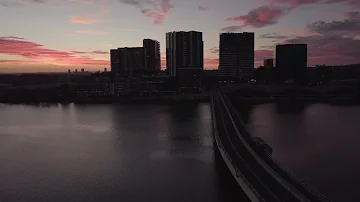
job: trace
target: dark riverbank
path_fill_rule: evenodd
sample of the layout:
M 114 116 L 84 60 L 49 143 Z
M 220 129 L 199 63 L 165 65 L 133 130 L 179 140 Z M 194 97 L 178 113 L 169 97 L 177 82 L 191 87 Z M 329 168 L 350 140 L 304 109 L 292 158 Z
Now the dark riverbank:
M 209 95 L 204 95 L 202 96 L 183 96 L 161 97 L 133 97 L 111 98 L 86 98 L 88 97 L 80 98 L 76 98 L 72 101 L 75 103 L 84 104 L 100 103 L 104 104 L 109 103 L 114 103 L 135 104 L 169 104 L 185 102 L 203 103 L 207 103 L 211 100 Z
M 179 99 L 177 98 L 123 98 L 101 99 L 80 99 L 60 100 L 62 101 L 55 100 L 33 101 L 14 101 L 10 102 L 4 101 L 0 101 L 0 103 L 7 104 L 38 104 L 42 103 L 57 104 L 68 104 L 72 103 L 77 104 L 113 104 L 117 103 L 121 104 L 132 105 L 169 105 L 183 103 L 209 103 L 210 96 L 207 97 L 199 98 Z M 292 99 L 267 100 L 261 99 L 232 99 L 232 103 L 247 106 L 247 105 L 270 104 L 290 104 L 295 105 L 322 104 L 326 104 L 344 106 L 356 106 L 360 105 L 360 101 L 356 99 L 340 99 L 326 100 L 322 99 L 306 100 L 300 99 L 296 100 Z
M 27 103 L 71 103 L 94 104 L 120 103 L 133 104 L 168 104 L 182 102 L 209 102 L 211 87 L 200 94 L 188 95 L 175 95 L 175 92 L 168 92 L 150 95 L 144 95 L 141 91 L 117 92 L 111 92 L 103 89 L 97 90 L 86 90 L 82 91 L 79 87 L 68 85 L 57 85 L 59 86 L 41 87 L 16 87 L 9 89 L 0 91 L 0 103 L 18 104 Z M 322 103 L 354 105 L 359 104 L 360 98 L 360 89 L 355 85 L 350 86 L 338 85 L 334 85 L 326 84 L 312 87 L 302 86 L 276 85 L 267 85 L 246 84 L 242 85 L 233 85 L 219 86 L 231 99 L 240 102 L 247 102 L 257 104 L 265 103 L 292 102 L 317 103 Z
M 0 103 L 13 104 L 21 104 L 44 103 L 61 103 L 65 104 L 69 103 L 86 104 L 109 104 L 113 103 L 134 104 L 169 104 L 186 102 L 203 103 L 207 103 L 211 100 L 209 94 L 202 94 L 204 95 L 188 96 L 177 96 L 155 97 L 128 97 L 124 96 L 118 97 L 77 97 L 62 99 L 35 99 L 31 97 L 24 99 L 4 99 L 0 100 Z
M 298 98 L 233 98 L 231 99 L 233 102 L 255 104 L 279 103 L 295 103 L 314 104 L 321 103 L 325 104 L 342 105 L 358 105 L 360 104 L 360 100 L 359 99 L 344 97 L 329 98 L 319 97 L 314 97 L 309 99 L 309 98 L 300 97 Z

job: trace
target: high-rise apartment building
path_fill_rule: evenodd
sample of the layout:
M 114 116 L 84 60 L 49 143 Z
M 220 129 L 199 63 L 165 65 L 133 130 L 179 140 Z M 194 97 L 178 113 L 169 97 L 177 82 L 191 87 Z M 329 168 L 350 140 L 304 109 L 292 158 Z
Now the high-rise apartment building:
M 126 48 L 122 48 L 114 49 L 110 50 L 111 69 L 111 73 L 113 81 L 117 83 L 121 81 L 121 78 L 130 77 L 134 77 L 140 74 L 144 67 L 144 48 L 142 47 L 124 47 Z
M 254 33 L 243 32 L 245 33 L 224 33 L 220 34 L 219 62 L 219 73 L 218 73 L 220 77 L 231 77 L 243 79 L 248 79 L 253 77 L 254 71 Z
M 307 44 L 285 44 L 281 45 L 277 45 L 275 55 L 276 53 L 276 78 L 279 82 L 283 82 L 288 80 L 292 80 L 298 84 L 302 84 L 306 81 L 307 61 Z
M 178 89 L 178 93 L 183 94 L 188 94 L 197 93 L 201 91 L 201 83 L 204 66 L 203 45 L 202 32 L 191 31 L 187 32 L 181 31 L 179 32 L 172 32 L 166 33 L 166 57 L 167 71 L 170 76 L 177 78 Z
M 161 69 L 160 43 L 158 41 L 150 39 L 145 39 L 143 40 L 144 54 L 144 65 L 143 74 L 148 75 L 152 75 L 160 73 Z

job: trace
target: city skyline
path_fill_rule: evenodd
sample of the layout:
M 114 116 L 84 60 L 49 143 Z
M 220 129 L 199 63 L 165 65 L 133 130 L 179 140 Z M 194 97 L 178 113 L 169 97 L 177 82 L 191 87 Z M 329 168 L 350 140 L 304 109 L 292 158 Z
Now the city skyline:
M 264 59 L 273 57 L 274 44 L 283 43 L 307 43 L 309 51 L 308 66 L 331 64 L 337 65 L 359 63 L 360 48 L 360 2 L 355 0 L 310 0 L 306 1 L 292 0 L 257 0 L 238 2 L 234 0 L 219 1 L 200 1 L 187 2 L 176 0 L 157 0 L 153 1 L 131 0 L 104 0 L 100 1 L 80 0 L 68 0 L 64 1 L 54 0 L 0 0 L 0 11 L 3 17 L 0 21 L 2 32 L 0 36 L 0 72 L 45 72 L 74 70 L 84 68 L 91 71 L 102 70 L 110 67 L 110 49 L 122 47 L 135 47 L 142 46 L 142 40 L 148 38 L 160 41 L 162 70 L 166 67 L 165 42 L 165 33 L 175 31 L 199 31 L 203 33 L 204 49 L 204 69 L 217 69 L 218 59 L 219 35 L 224 32 L 255 32 L 255 67 L 262 65 Z

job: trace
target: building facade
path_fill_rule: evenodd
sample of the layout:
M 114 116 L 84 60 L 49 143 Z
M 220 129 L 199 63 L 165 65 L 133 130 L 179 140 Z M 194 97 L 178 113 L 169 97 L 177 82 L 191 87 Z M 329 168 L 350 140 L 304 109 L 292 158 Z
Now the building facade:
M 122 48 L 114 49 L 110 50 L 111 69 L 111 73 L 113 82 L 117 83 L 122 82 L 124 78 L 129 78 L 136 77 L 141 74 L 142 71 L 144 67 L 144 48 L 142 47 L 124 47 L 126 48 Z
M 284 44 L 282 45 L 277 45 L 275 54 L 276 56 L 276 80 L 281 83 L 286 82 L 294 83 L 298 84 L 302 84 L 306 82 L 307 66 L 307 44 Z
M 267 59 L 264 60 L 264 65 L 262 65 L 266 68 L 273 68 L 274 66 L 274 60 L 271 58 Z
M 180 94 L 188 94 L 199 93 L 201 90 L 201 83 L 204 66 L 203 45 L 202 32 L 191 31 L 187 32 L 182 31 L 180 32 L 172 32 L 166 33 L 166 57 L 167 71 L 169 76 L 177 78 L 178 92 Z
M 224 33 L 220 34 L 219 57 L 219 76 L 224 78 L 227 77 L 232 77 L 242 79 L 248 79 L 253 77 L 254 71 L 254 33 L 243 32 L 245 33 Z
M 145 39 L 143 40 L 144 54 L 144 65 L 143 74 L 146 75 L 156 75 L 160 73 L 161 71 L 161 63 L 160 48 L 160 44 L 158 41 L 150 39 Z

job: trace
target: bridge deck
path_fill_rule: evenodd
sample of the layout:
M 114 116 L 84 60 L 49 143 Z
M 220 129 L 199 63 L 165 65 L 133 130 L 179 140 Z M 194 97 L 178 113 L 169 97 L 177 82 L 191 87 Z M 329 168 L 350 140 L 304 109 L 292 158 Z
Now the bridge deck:
M 229 101 L 218 92 L 213 97 L 213 106 L 216 117 L 216 123 L 220 141 L 224 145 L 225 149 L 240 172 L 244 175 L 251 185 L 265 201 L 328 201 L 326 198 L 308 185 L 299 180 L 297 177 L 290 173 L 281 166 L 272 160 L 270 156 L 263 155 L 258 155 L 254 158 L 254 150 L 253 153 L 248 149 L 251 147 L 252 137 L 247 132 L 236 112 Z M 266 166 L 276 173 L 276 177 L 259 162 L 262 161 L 267 164 Z M 240 132 L 241 136 L 237 133 Z M 255 158 L 260 158 L 261 157 L 261 160 Z M 284 181 L 287 183 L 282 183 Z
M 276 172 L 279 176 L 285 180 L 290 184 L 309 200 L 312 201 L 329 201 L 328 199 L 309 185 L 300 179 L 281 165 L 273 160 L 270 155 L 259 155 L 264 162 Z M 232 106 L 229 100 L 230 99 L 224 99 L 227 105 L 231 108 L 230 112 L 232 117 L 236 124 L 242 136 L 249 145 L 253 145 L 251 144 L 253 140 L 250 134 L 248 133 L 238 115 L 236 111 Z
M 270 175 L 252 156 L 245 146 L 239 139 L 236 134 L 235 128 L 229 119 L 225 116 L 226 109 L 222 107 L 217 109 L 216 108 L 217 118 L 218 124 L 217 124 L 219 132 L 224 132 L 219 135 L 220 139 L 225 147 L 225 149 L 229 154 L 237 167 L 240 171 L 247 179 L 265 201 L 299 201 L 294 197 L 282 186 L 278 184 L 277 180 Z M 216 103 L 220 102 L 218 97 L 215 101 Z

